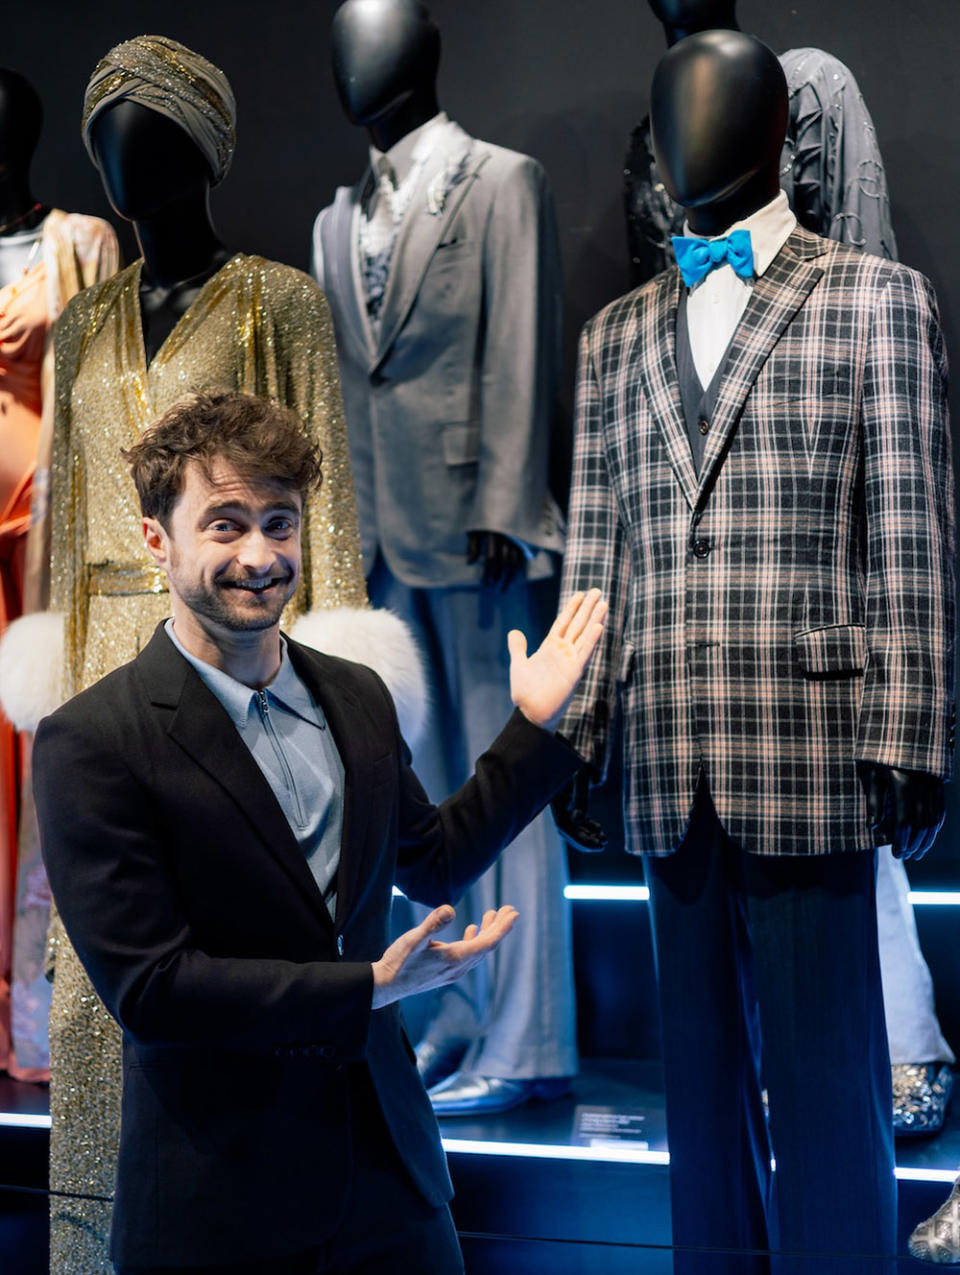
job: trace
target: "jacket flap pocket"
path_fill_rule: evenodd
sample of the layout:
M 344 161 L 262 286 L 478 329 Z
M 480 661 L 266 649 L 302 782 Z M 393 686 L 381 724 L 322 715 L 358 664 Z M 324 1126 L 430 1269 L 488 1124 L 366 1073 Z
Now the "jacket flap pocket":
M 462 422 L 446 425 L 443 430 L 443 446 L 444 458 L 447 465 L 454 465 L 470 463 L 477 461 L 479 446 L 479 424 L 475 422 Z
M 794 635 L 794 644 L 802 672 L 812 675 L 851 675 L 863 672 L 866 663 L 867 647 L 864 625 L 835 625 L 808 630 Z

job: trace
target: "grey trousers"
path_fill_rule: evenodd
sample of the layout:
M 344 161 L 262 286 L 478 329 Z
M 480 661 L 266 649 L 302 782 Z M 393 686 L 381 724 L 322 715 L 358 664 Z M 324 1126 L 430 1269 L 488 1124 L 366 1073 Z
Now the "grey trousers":
M 567 879 L 565 851 L 548 811 L 529 825 L 456 907 L 459 931 L 489 908 L 511 903 L 520 913 L 514 930 L 489 961 L 468 977 L 433 997 L 425 1033 L 429 1039 L 469 1041 L 462 1068 L 479 1075 L 517 1079 L 574 1074 L 577 1068 L 576 1034 L 569 903 L 562 895 Z M 553 617 L 557 590 L 554 581 L 515 581 L 506 592 L 482 588 L 414 589 L 396 579 L 380 556 L 367 583 L 372 605 L 391 609 L 409 624 L 427 662 L 431 702 L 427 725 L 413 756 L 414 767 L 432 800 L 441 800 L 467 780 L 475 761 L 502 728 L 512 710 L 506 635 L 512 627 L 525 631 L 531 651 L 539 643 Z
M 909 899 L 909 881 L 902 861 L 894 858 L 889 847 L 885 845 L 877 851 L 877 909 L 880 959 L 887 1030 L 892 1064 L 943 1062 L 953 1064 L 955 1056 L 943 1036 L 935 1011 L 932 978 L 920 948 L 913 908 Z

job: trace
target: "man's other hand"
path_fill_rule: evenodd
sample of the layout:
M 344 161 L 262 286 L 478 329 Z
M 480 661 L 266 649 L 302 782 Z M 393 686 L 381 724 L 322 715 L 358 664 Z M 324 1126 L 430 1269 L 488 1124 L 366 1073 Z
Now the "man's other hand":
M 575 593 L 561 611 L 540 647 L 528 658 L 526 637 L 520 630 L 511 630 L 508 635 L 510 658 L 510 688 L 512 701 L 529 721 L 547 730 L 554 730 L 567 706 L 602 633 L 608 607 L 598 588 L 585 593 Z
M 484 913 L 480 926 L 472 924 L 467 927 L 461 940 L 447 943 L 436 940 L 432 936 L 454 920 L 455 912 L 451 905 L 442 905 L 431 912 L 420 925 L 402 934 L 373 965 L 374 986 L 372 1008 L 377 1009 L 410 995 L 426 991 L 455 981 L 477 965 L 487 954 L 495 949 L 513 926 L 518 914 L 514 908 L 507 906 Z

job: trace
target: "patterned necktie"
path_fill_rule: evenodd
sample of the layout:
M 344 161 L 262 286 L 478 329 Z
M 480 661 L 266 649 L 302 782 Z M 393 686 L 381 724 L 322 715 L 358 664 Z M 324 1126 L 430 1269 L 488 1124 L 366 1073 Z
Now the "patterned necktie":
M 709 240 L 697 237 L 679 236 L 671 238 L 677 262 L 685 283 L 689 288 L 698 283 L 713 270 L 728 263 L 741 278 L 750 279 L 754 274 L 754 257 L 750 233 L 747 229 L 732 231 L 728 236 Z

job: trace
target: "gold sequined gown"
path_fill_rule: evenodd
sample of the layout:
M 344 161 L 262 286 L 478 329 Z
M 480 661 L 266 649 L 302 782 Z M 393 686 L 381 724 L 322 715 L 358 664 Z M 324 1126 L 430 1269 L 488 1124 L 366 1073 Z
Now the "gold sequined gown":
M 211 278 L 147 367 L 138 296 L 141 261 L 73 299 L 58 326 L 52 486 L 51 606 L 66 613 L 65 690 L 71 696 L 135 656 L 170 609 L 163 579 L 144 551 L 134 485 L 119 452 L 171 403 L 191 389 L 239 388 L 277 398 L 298 413 L 323 450 L 323 483 L 305 511 L 303 580 L 285 615 L 287 621 L 308 608 L 366 604 L 346 437 L 342 417 L 333 333 L 325 300 L 311 279 L 289 267 L 240 253 Z M 119 1029 L 100 1004 L 56 918 L 50 931 L 55 969 L 50 1026 L 52 1079 L 51 1189 L 86 1196 L 112 1197 L 119 1124 L 121 1077 Z M 59 1275 L 109 1275 L 108 1239 L 111 1206 L 108 1200 L 51 1197 L 51 1271 Z

